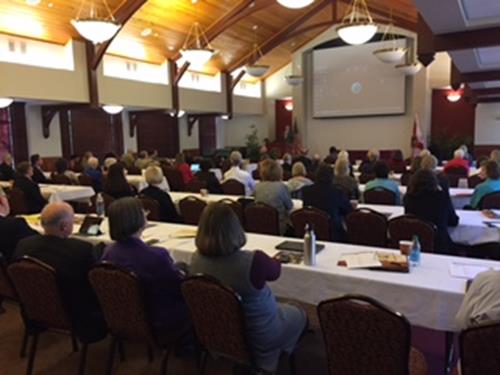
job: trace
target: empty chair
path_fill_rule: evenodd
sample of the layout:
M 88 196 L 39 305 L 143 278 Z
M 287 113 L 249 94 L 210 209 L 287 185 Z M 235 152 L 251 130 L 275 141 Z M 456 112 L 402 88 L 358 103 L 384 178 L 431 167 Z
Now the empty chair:
M 222 203 L 229 205 L 239 219 L 242 226 L 244 225 L 244 210 L 242 204 L 241 204 L 237 201 L 228 198 L 218 201 Z
M 500 209 L 500 192 L 494 192 L 496 193 L 491 193 L 484 196 L 481 200 L 479 204 L 479 208 L 482 209 Z
M 364 192 L 363 194 L 364 202 L 368 204 L 391 205 L 396 205 L 396 197 L 395 193 L 389 190 L 381 188 L 376 188 Z
M 143 206 L 144 210 L 146 210 L 148 213 L 147 219 L 151 221 L 161 221 L 160 209 L 160 205 L 159 202 L 146 196 L 139 196 L 139 198 Z
M 181 290 L 189 310 L 194 330 L 199 341 L 205 351 L 205 355 L 202 356 L 201 373 L 205 372 L 207 357 L 207 353 L 214 357 L 223 357 L 236 364 L 243 365 L 254 370 L 258 370 L 248 344 L 245 331 L 245 319 L 240 296 L 231 289 L 225 286 L 215 279 L 207 276 L 198 275 L 187 279 L 181 284 Z M 291 374 L 294 370 L 293 356 L 290 356 L 291 364 Z
M 64 174 L 56 174 L 52 173 L 50 179 L 53 184 L 67 185 L 71 185 L 72 183 L 71 179 L 67 176 Z
M 410 324 L 406 318 L 400 314 L 391 310 L 369 297 L 349 295 L 321 302 L 317 309 L 326 349 L 329 374 L 396 375 L 422 375 L 427 374 L 427 366 L 424 356 L 416 350 L 410 347 L 411 337 Z
M 435 225 L 431 222 L 425 221 L 413 215 L 403 215 L 392 219 L 388 223 L 388 229 L 391 247 L 395 248 L 399 248 L 399 241 L 404 240 L 411 240 L 414 235 L 418 235 L 421 246 L 422 252 L 434 252 L 435 248 L 434 244 L 437 230 Z
M 458 187 L 458 186 L 460 179 L 467 179 L 468 177 L 468 172 L 466 168 L 458 166 L 453 166 L 455 167 L 450 167 L 446 169 L 445 175 L 449 182 L 450 187 Z
M 24 215 L 30 212 L 27 201 L 25 195 L 23 191 L 17 188 L 12 188 L 8 194 L 8 198 L 10 209 L 10 214 L 14 216 L 15 215 Z
M 171 191 L 183 191 L 185 190 L 185 186 L 182 174 L 179 170 L 170 167 L 162 169 L 170 187 Z
M 244 184 L 243 184 L 237 180 L 233 179 L 230 179 L 225 181 L 221 184 L 221 187 L 224 194 L 229 195 L 245 196 L 245 188 Z
M 201 189 L 207 189 L 207 185 L 206 181 L 201 181 L 195 177 L 187 184 L 185 190 L 189 192 L 196 193 L 200 193 Z
M 161 374 L 166 374 L 168 357 L 173 344 L 179 340 L 187 331 L 187 327 L 179 327 L 178 332 L 168 335 L 153 331 L 146 312 L 143 296 L 139 280 L 133 273 L 123 268 L 112 265 L 108 263 L 104 263 L 93 268 L 89 273 L 89 280 L 95 291 L 100 304 L 112 338 L 106 369 L 106 374 L 111 374 L 113 364 L 114 354 L 117 348 L 124 341 L 134 341 L 146 344 L 150 362 L 153 356 L 152 347 L 159 347 L 165 351 L 161 364 Z
M 294 229 L 295 235 L 301 239 L 305 233 L 305 226 L 308 225 L 312 226 L 318 240 L 327 241 L 332 241 L 331 231 L 332 225 L 330 216 L 325 212 L 313 207 L 305 207 L 295 211 L 293 211 L 290 218 Z
M 180 213 L 184 220 L 184 223 L 192 225 L 198 225 L 199 220 L 204 209 L 207 205 L 205 201 L 198 198 L 194 196 L 189 196 L 179 201 L 179 207 Z
M 20 260 L 13 263 L 8 267 L 7 271 L 17 293 L 22 308 L 23 316 L 26 322 L 28 331 L 28 335 L 32 337 L 31 342 L 27 367 L 27 374 L 30 375 L 33 371 L 39 335 L 46 329 L 52 329 L 68 333 L 73 339 L 74 351 L 78 350 L 72 326 L 67 312 L 63 303 L 57 282 L 57 278 L 55 270 L 51 267 L 40 261 L 29 257 L 25 257 Z M 80 374 L 84 374 L 88 343 L 83 343 L 78 372 Z
M 245 230 L 249 232 L 256 233 L 274 235 L 280 235 L 279 216 L 278 212 L 275 208 L 263 203 L 252 203 L 247 206 L 244 211 L 245 225 Z
M 478 175 L 480 174 L 476 174 L 469 177 L 468 178 L 468 188 L 474 189 L 476 186 L 485 181 L 483 179 Z
M 498 344 L 500 341 L 500 322 L 484 324 L 462 331 L 460 335 L 460 357 L 461 375 L 474 375 L 495 374 L 499 372 L 500 366 L 500 347 Z
M 345 221 L 347 228 L 348 241 L 352 244 L 362 245 L 366 246 L 383 247 L 387 247 L 387 235 L 388 221 L 385 215 L 368 208 L 361 208 L 350 213 L 346 216 Z
M 87 186 L 92 186 L 94 185 L 93 181 L 91 177 L 82 173 L 78 177 L 78 181 L 80 185 Z

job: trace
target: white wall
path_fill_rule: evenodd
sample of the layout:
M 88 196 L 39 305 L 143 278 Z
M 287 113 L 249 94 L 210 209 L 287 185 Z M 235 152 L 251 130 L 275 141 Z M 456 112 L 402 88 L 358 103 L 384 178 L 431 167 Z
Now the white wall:
M 245 137 L 252 132 L 251 126 L 255 125 L 257 129 L 259 138 L 261 141 L 265 138 L 269 138 L 269 125 L 265 116 L 259 115 L 236 115 L 230 120 L 222 120 L 221 125 L 224 131 L 224 146 L 243 146 L 246 142 Z
M 477 145 L 500 145 L 500 103 L 479 103 L 476 108 L 475 138 L 474 143 Z
M 35 105 L 27 105 L 26 109 L 27 133 L 29 154 L 39 154 L 46 157 L 58 157 L 62 156 L 62 152 L 59 117 L 58 115 L 55 116 L 50 125 L 50 137 L 46 139 L 43 137 L 42 130 L 41 106 Z
M 188 125 L 187 116 L 183 116 L 183 117 L 179 119 L 179 139 L 180 151 L 187 149 L 199 149 L 199 139 L 198 122 L 195 123 L 192 129 L 191 137 L 188 134 Z
M 134 137 L 130 137 L 129 126 L 129 115 L 127 111 L 123 111 L 122 114 L 123 135 L 124 145 L 124 151 L 130 150 L 137 151 L 138 147 L 137 140 L 137 128 L 134 133 Z

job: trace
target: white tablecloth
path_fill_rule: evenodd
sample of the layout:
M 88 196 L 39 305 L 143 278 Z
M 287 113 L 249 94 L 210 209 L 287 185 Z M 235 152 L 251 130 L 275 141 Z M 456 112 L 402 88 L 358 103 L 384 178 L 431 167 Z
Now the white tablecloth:
M 90 198 L 95 195 L 93 188 L 88 186 L 61 185 L 40 184 L 41 193 L 49 202 L 66 201 L 84 201 Z
M 126 178 L 127 182 L 131 185 L 132 185 L 136 188 L 138 192 L 142 191 L 144 188 L 148 187 L 148 185 L 146 181 L 144 176 L 138 175 L 127 175 Z M 163 181 L 162 182 L 159 186 L 159 188 L 165 191 L 169 192 L 170 188 L 167 181 L 165 177 L 163 177 Z
M 429 254 L 422 254 L 422 265 L 412 270 L 410 274 L 362 270 L 350 270 L 336 265 L 341 254 L 368 250 L 373 252 L 373 248 L 369 248 L 333 243 L 325 243 L 326 247 L 317 257 L 317 267 L 299 265 L 283 265 L 282 274 L 278 281 L 269 284 L 277 296 L 296 299 L 312 304 L 348 293 L 363 294 L 375 298 L 392 308 L 404 314 L 412 324 L 433 329 L 448 331 L 456 330 L 454 318 L 462 301 L 466 284 L 465 280 L 451 277 L 449 273 L 449 267 L 452 261 L 469 264 L 483 264 L 500 267 L 500 262 L 486 261 Z M 175 260 L 189 263 L 195 248 L 194 239 L 177 239 L 173 236 L 177 230 L 196 227 L 173 224 L 156 223 L 151 227 L 146 229 L 143 234 L 144 240 L 156 239 L 160 241 L 157 245 L 169 249 Z M 247 234 L 247 241 L 246 249 L 261 249 L 271 256 L 276 254 L 275 246 L 284 240 L 283 238 L 256 234 Z M 110 242 L 109 237 L 105 234 L 98 237 L 83 237 L 82 239 L 94 242 Z M 106 232 L 106 223 L 102 227 Z

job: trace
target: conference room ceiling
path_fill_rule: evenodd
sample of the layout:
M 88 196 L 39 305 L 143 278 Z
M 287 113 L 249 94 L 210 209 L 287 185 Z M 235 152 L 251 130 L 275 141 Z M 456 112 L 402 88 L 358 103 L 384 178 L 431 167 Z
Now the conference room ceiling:
M 121 30 L 109 48 L 107 53 L 154 63 L 161 63 L 167 58 L 177 57 L 192 24 L 198 21 L 206 31 L 219 24 L 222 18 L 245 1 L 243 0 L 200 0 L 194 5 L 191 0 L 149 0 L 142 7 Z M 323 0 L 317 0 L 310 6 L 297 10 L 288 9 L 280 5 L 274 0 L 257 0 L 248 3 L 255 11 L 226 28 L 210 42 L 218 53 L 204 68 L 204 72 L 212 74 L 229 69 L 234 69 L 245 61 L 251 53 L 255 37 L 252 28 L 257 25 L 257 42 L 261 44 L 270 40 L 319 5 Z M 25 0 L 0 0 L 0 32 L 29 37 L 60 44 L 65 44 L 71 39 L 81 39 L 69 22 L 77 15 L 81 0 L 42 0 L 38 6 L 29 6 Z M 296 30 L 307 29 L 305 33 L 299 33 L 270 50 L 259 62 L 271 66 L 271 74 L 290 62 L 292 53 L 330 27 L 333 14 L 338 21 L 345 13 L 350 1 L 346 0 L 332 1 L 337 9 L 329 5 L 302 23 Z M 376 21 L 386 22 L 392 10 L 397 23 L 417 24 L 417 12 L 412 0 L 366 0 Z M 112 12 L 117 9 L 127 0 L 107 0 Z M 140 33 L 147 28 L 151 29 L 151 34 L 145 38 Z

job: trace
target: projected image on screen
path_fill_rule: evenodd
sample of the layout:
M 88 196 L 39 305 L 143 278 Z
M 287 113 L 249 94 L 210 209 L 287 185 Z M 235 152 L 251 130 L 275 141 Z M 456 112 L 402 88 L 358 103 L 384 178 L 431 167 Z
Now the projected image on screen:
M 314 50 L 313 55 L 313 117 L 318 118 L 366 116 L 373 115 L 392 115 L 405 113 L 405 75 L 400 72 L 391 64 L 385 64 L 381 62 L 372 54 L 377 49 L 392 47 L 394 42 L 377 42 L 359 46 L 349 46 Z M 404 40 L 397 40 L 397 46 L 405 46 Z

